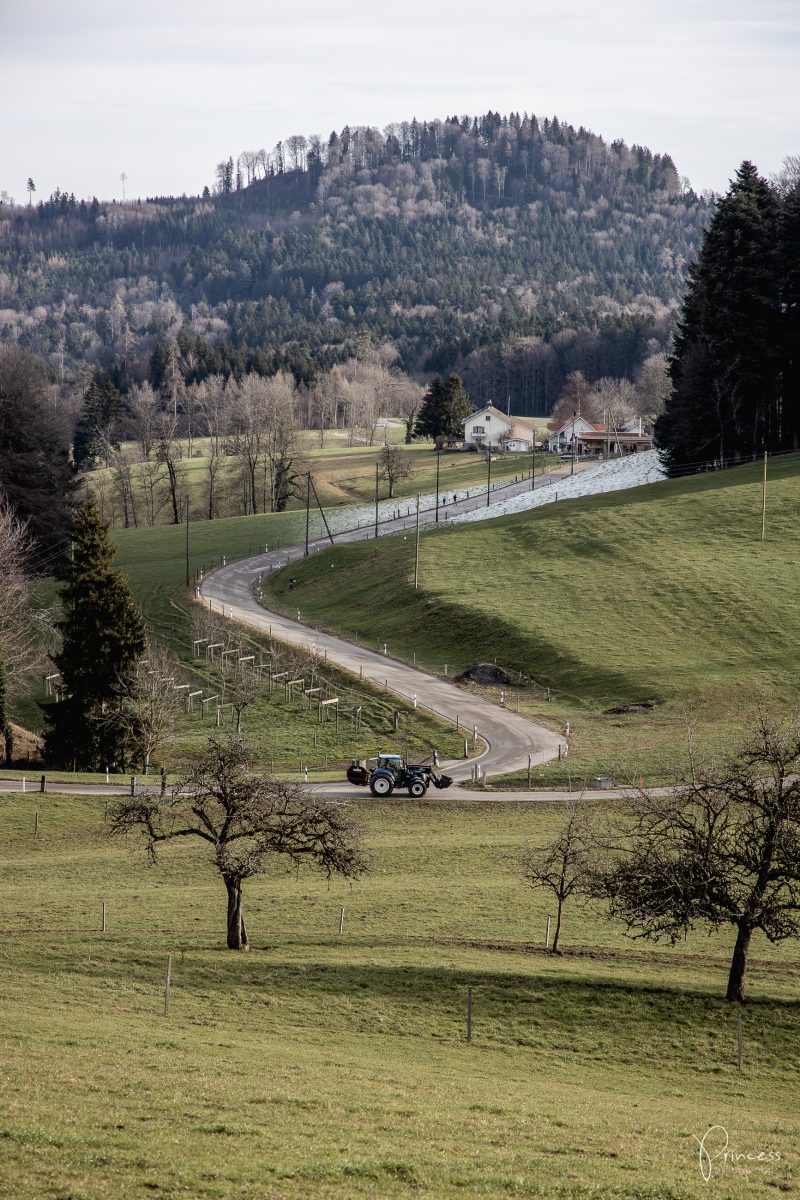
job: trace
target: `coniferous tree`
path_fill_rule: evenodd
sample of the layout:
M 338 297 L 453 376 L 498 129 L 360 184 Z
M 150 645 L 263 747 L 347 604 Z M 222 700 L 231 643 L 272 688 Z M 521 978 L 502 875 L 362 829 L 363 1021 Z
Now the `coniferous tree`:
M 767 450 L 784 448 L 789 432 L 781 423 L 779 389 L 780 295 L 779 291 L 778 196 L 750 162 L 744 162 L 712 219 L 697 261 L 689 272 L 689 285 L 669 367 L 673 391 L 655 428 L 656 443 L 671 474 L 715 460 L 722 466 Z
M 42 365 L 22 350 L 10 346 L 0 348 L 0 487 L 19 518 L 28 523 L 28 530 L 40 545 L 55 547 L 63 543 L 75 482 L 74 472 L 69 460 L 69 446 L 66 432 L 47 399 L 48 382 Z
M 423 399 L 414 427 L 414 436 L 433 440 L 443 432 L 444 413 L 447 396 L 447 389 L 440 375 L 435 375 Z
M 800 444 L 800 183 L 786 196 L 780 224 L 780 292 L 782 305 L 781 358 L 781 403 L 782 443 L 786 449 L 796 449 Z
M 442 435 L 459 438 L 463 437 L 463 422 L 471 413 L 471 402 L 460 376 L 456 374 L 451 374 L 448 379 L 443 417 L 443 427 L 439 430 Z
M 423 400 L 414 428 L 415 436 L 434 439 L 438 437 L 461 437 L 463 433 L 462 424 L 471 411 L 471 402 L 459 375 L 451 374 L 446 385 L 439 375 L 435 375 Z
M 113 426 L 121 408 L 121 395 L 112 382 L 101 377 L 96 377 L 87 388 L 76 426 L 73 444 L 74 462 L 79 469 L 89 469 L 94 466 L 98 458 L 110 447 L 116 445 L 113 435 Z
M 72 527 L 71 556 L 58 573 L 64 615 L 57 625 L 62 637 L 62 649 L 52 658 L 61 674 L 61 700 L 44 706 L 49 727 L 45 739 L 45 757 L 53 765 L 87 769 L 112 765 L 124 769 L 129 739 L 128 727 L 119 710 L 132 685 L 136 663 L 146 646 L 143 620 L 131 596 L 127 580 L 112 568 L 114 548 L 108 537 L 108 528 L 101 520 L 94 500 L 90 498 L 77 510 Z

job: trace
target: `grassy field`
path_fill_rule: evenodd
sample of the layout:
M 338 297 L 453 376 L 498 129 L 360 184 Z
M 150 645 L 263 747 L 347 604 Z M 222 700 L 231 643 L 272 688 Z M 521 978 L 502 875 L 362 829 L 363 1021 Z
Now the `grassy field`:
M 320 625 L 357 629 L 363 641 L 389 645 L 390 653 L 453 672 L 477 661 L 495 659 L 553 689 L 549 704 L 541 690 L 510 691 L 507 701 L 559 728 L 570 724 L 571 756 L 539 773 L 541 782 L 608 775 L 669 779 L 685 759 L 685 713 L 694 712 L 702 737 L 715 746 L 730 741 L 732 709 L 760 685 L 778 702 L 795 705 L 800 701 L 800 613 L 796 600 L 800 574 L 800 461 L 794 456 L 771 466 L 766 541 L 760 543 L 761 468 L 755 466 L 598 497 L 588 497 L 477 525 L 424 530 L 421 541 L 419 591 L 413 589 L 414 539 L 401 537 L 333 549 L 291 568 L 299 584 L 291 600 Z M 269 601 L 288 606 L 286 571 L 269 577 Z M 646 700 L 656 702 L 652 712 L 612 715 L 607 709 Z
M 40 836 L 32 837 L 31 796 L 2 799 L 4 841 L 0 994 L 3 1003 L 0 1141 L 0 1196 L 86 1200 L 269 1198 L 519 1196 L 632 1200 L 763 1197 L 797 1192 L 800 1094 L 797 1066 L 799 962 L 791 954 L 757 941 L 744 1020 L 744 1071 L 736 1069 L 736 1011 L 722 1001 L 730 937 L 693 937 L 674 951 L 633 944 L 592 912 L 568 911 L 564 935 L 566 953 L 556 960 L 540 947 L 549 902 L 517 880 L 512 857 L 523 840 L 551 837 L 562 815 L 552 806 L 361 805 L 372 874 L 352 887 L 304 873 L 248 883 L 246 902 L 254 948 L 248 956 L 224 951 L 224 892 L 197 849 L 183 845 L 151 867 L 128 846 L 107 841 L 97 799 L 39 797 Z M 697 1140 L 713 1125 L 725 1126 L 734 1152 L 781 1155 L 779 1161 L 715 1163 L 709 1184 L 700 1176 Z M 474 987 L 474 1041 L 463 1040 L 466 985 Z M 162 1008 L 166 955 L 174 955 L 169 1017 Z M 108 932 L 100 933 L 101 901 L 107 904 Z M 338 937 L 340 907 L 345 906 L 345 934 Z
M 258 701 L 246 710 L 243 725 L 265 766 L 300 778 L 307 767 L 312 779 L 342 778 L 342 765 L 352 758 L 371 756 L 381 749 L 394 749 L 415 759 L 427 758 L 434 747 L 444 756 L 461 756 L 464 740 L 446 723 L 420 709 L 409 708 L 390 696 L 322 663 L 326 695 L 339 695 L 342 715 L 338 734 L 332 718 L 320 725 L 316 703 L 304 704 L 300 695 L 288 702 L 279 686 L 270 696 L 266 684 Z M 186 595 L 185 527 L 166 526 L 149 529 L 113 531 L 118 548 L 114 565 L 126 574 L 152 634 L 172 651 L 180 663 L 181 680 L 209 695 L 221 693 L 222 680 L 217 670 L 202 660 L 192 660 L 192 619 L 200 610 Z M 255 552 L 266 542 L 273 548 L 294 544 L 304 538 L 305 513 L 290 513 L 199 523 L 190 527 L 190 572 L 242 557 Z M 181 758 L 188 757 L 215 728 L 215 707 L 209 707 L 203 720 L 199 712 L 181 719 L 168 748 L 153 761 L 156 767 L 164 761 L 170 771 Z M 259 657 L 270 650 L 270 640 L 246 628 L 233 628 L 227 623 L 221 637 Z M 29 729 L 40 729 L 42 721 L 37 692 L 15 706 L 15 718 Z M 349 714 L 359 706 L 362 710 L 359 729 Z M 394 712 L 401 712 L 399 731 L 395 732 Z M 46 589 L 51 600 L 56 592 L 51 580 Z M 229 712 L 223 715 L 228 729 L 233 718 Z
M 383 431 L 379 430 L 375 445 L 348 445 L 344 431 L 326 431 L 325 447 L 318 446 L 318 433 L 309 430 L 301 434 L 306 463 L 313 475 L 320 501 L 326 507 L 367 503 L 374 501 L 376 461 L 383 446 Z M 391 426 L 389 441 L 409 454 L 414 472 L 410 477 L 396 481 L 395 497 L 402 498 L 436 491 L 436 456 L 432 443 L 415 443 L 406 447 L 403 442 L 404 427 Z M 207 439 L 195 439 L 190 457 L 187 446 L 179 467 L 181 493 L 189 494 L 192 519 L 203 520 L 207 512 Z M 460 491 L 480 484 L 487 479 L 487 465 L 478 454 L 451 452 L 440 455 L 440 491 L 445 494 Z M 97 496 L 105 518 L 115 526 L 122 525 L 122 512 L 114 495 L 112 471 L 101 467 L 87 475 L 87 483 Z M 241 489 L 236 482 L 237 470 L 236 459 L 224 458 L 218 482 L 221 515 L 241 511 Z M 512 480 L 530 472 L 530 454 L 510 453 L 496 456 L 492 466 L 492 482 Z M 557 460 L 556 456 L 539 454 L 537 458 L 536 471 L 549 470 Z M 171 519 L 171 507 L 165 499 L 158 513 L 157 524 L 167 524 Z M 146 509 L 142 499 L 137 506 L 136 519 L 140 525 L 146 525 Z M 290 511 L 305 507 L 305 495 L 289 500 Z M 388 498 L 388 483 L 381 479 L 379 486 L 380 499 Z M 141 467 L 134 461 L 132 472 L 134 480 L 140 479 Z M 130 444 L 125 449 L 134 460 L 139 450 Z

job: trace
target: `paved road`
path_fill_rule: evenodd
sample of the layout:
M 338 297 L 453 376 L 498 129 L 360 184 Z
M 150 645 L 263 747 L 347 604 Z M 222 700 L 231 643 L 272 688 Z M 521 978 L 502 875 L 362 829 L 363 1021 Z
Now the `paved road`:
M 328 660 L 402 698 L 406 704 L 423 706 L 461 727 L 471 742 L 475 732 L 488 744 L 479 761 L 484 774 L 493 775 L 527 769 L 529 755 L 533 764 L 540 764 L 555 758 L 567 745 L 562 737 L 545 727 L 458 688 L 453 683 L 393 659 L 263 608 L 253 596 L 253 587 L 265 572 L 304 557 L 303 545 L 252 557 L 217 569 L 203 580 L 198 591 L 210 608 L 290 643 L 326 656 Z M 472 769 L 471 762 L 446 763 L 446 770 L 456 779 L 468 779 Z M 373 536 L 369 531 L 357 530 L 336 535 L 336 542 L 361 540 Z M 391 533 L 408 527 L 408 517 L 382 523 L 381 533 Z M 502 498 L 531 488 L 529 481 L 503 489 Z M 447 506 L 450 513 L 476 507 L 474 498 L 461 504 Z M 310 543 L 309 552 L 324 550 L 330 543 L 324 539 Z M 420 513 L 421 524 L 435 521 L 435 511 Z M 562 472 L 546 476 L 549 486 L 564 476 Z
M 577 791 L 556 790 L 522 791 L 472 791 L 455 785 L 442 792 L 431 789 L 428 793 L 428 799 L 447 799 L 473 803 L 492 803 L 535 804 L 561 802 L 578 797 L 584 800 L 617 798 L 624 793 L 614 789 Z M 130 795 L 129 785 L 64 783 L 48 782 L 45 795 L 68 795 L 120 797 Z M 309 789 L 317 794 L 344 799 L 371 799 L 368 788 L 350 786 L 347 782 L 309 784 Z M 0 793 L 22 793 L 22 781 L 19 779 L 0 779 Z M 37 801 L 42 795 L 39 789 L 40 775 L 27 780 L 26 795 Z M 401 804 L 409 799 L 406 792 L 398 792 L 394 798 Z M 156 795 L 160 789 L 155 787 L 149 790 Z M 655 789 L 660 792 L 670 789 Z

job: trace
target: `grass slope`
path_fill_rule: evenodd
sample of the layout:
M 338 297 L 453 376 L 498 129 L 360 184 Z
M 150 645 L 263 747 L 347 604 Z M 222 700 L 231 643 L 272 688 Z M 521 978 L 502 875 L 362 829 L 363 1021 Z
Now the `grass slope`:
M 798 964 L 787 952 L 756 943 L 750 986 L 754 998 L 744 1014 L 745 1070 L 736 1071 L 735 1013 L 722 999 L 730 938 L 692 938 L 676 952 L 636 947 L 590 913 L 567 912 L 565 956 L 556 960 L 537 949 L 549 905 L 543 896 L 524 889 L 514 875 L 513 855 L 523 840 L 551 837 L 562 816 L 555 808 L 361 805 L 373 862 L 371 876 L 351 887 L 302 872 L 247 884 L 251 955 L 223 951 L 224 892 L 194 847 L 173 848 L 152 868 L 128 847 L 107 841 L 97 799 L 20 797 L 3 798 L 4 848 L 0 990 L 4 1015 L 0 1041 L 0 1194 L 90 1200 L 257 1198 L 520 1196 L 633 1200 L 763 1197 L 796 1191 L 800 1122 Z M 700 1179 L 696 1139 L 712 1125 L 724 1125 L 737 1152 L 778 1152 L 780 1162 L 716 1165 L 710 1185 Z M 463 1042 L 466 984 L 474 985 L 474 1042 Z M 170 1016 L 162 1015 L 166 954 L 174 954 Z M 107 902 L 108 932 L 99 933 L 100 901 Z M 32 837 L 32 805 L 40 809 L 40 836 Z M 344 938 L 336 934 L 341 905 L 346 909 Z
M 414 547 L 411 535 L 334 549 L 291 568 L 299 584 L 291 599 L 320 624 L 347 628 L 403 657 L 453 669 L 492 658 L 537 679 L 557 691 L 557 705 L 522 704 L 575 728 L 573 754 L 558 770 L 601 774 L 617 765 L 631 771 L 660 772 L 675 761 L 682 740 L 681 715 L 687 706 L 695 707 L 719 741 L 729 737 L 726 713 L 754 684 L 764 685 L 777 700 L 796 703 L 800 697 L 800 611 L 796 602 L 800 554 L 800 462 L 794 456 L 771 466 L 766 542 L 758 542 L 762 469 L 755 466 L 613 494 L 571 501 L 481 524 L 425 530 L 421 542 L 419 591 L 413 589 Z M 660 702 L 655 716 L 610 719 L 603 710 L 647 698 Z M 269 579 L 270 599 L 288 606 L 286 572 Z
M 279 687 L 270 696 L 266 684 L 258 701 L 245 711 L 243 729 L 265 767 L 298 775 L 301 763 L 312 771 L 334 770 L 333 779 L 342 777 L 341 764 L 354 757 L 367 757 L 381 748 L 392 747 L 414 759 L 428 757 L 434 747 L 444 756 L 461 756 L 464 738 L 446 723 L 340 671 L 321 664 L 325 682 L 331 684 L 325 695 L 339 695 L 343 713 L 338 734 L 332 717 L 321 726 L 315 702 L 304 708 L 301 696 L 288 703 Z M 174 652 L 181 666 L 181 680 L 212 695 L 221 692 L 221 679 L 213 667 L 191 658 L 191 617 L 200 611 L 189 599 L 185 585 L 185 526 L 166 526 L 147 529 L 114 531 L 113 539 L 119 547 L 113 564 L 127 576 L 152 634 Z M 190 528 L 190 575 L 196 570 L 256 553 L 265 542 L 272 548 L 295 544 L 305 536 L 305 513 L 287 513 L 192 524 Z M 202 720 L 199 712 L 181 719 L 168 748 L 154 759 L 154 769 L 164 760 L 170 771 L 183 756 L 189 756 L 215 730 L 213 705 Z M 247 646 L 249 654 L 270 648 L 269 638 L 225 624 L 233 645 Z M 17 702 L 14 714 L 31 728 L 39 728 L 43 718 L 34 695 Z M 345 710 L 362 707 L 360 730 L 356 732 Z M 400 729 L 395 733 L 395 711 L 401 711 Z M 49 581 L 47 598 L 55 599 L 54 585 Z

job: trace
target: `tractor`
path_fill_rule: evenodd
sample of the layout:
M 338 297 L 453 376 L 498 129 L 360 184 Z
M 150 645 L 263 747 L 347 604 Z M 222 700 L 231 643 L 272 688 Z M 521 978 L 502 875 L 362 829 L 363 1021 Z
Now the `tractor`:
M 430 785 L 440 789 L 448 788 L 453 782 L 452 777 L 439 773 L 430 763 L 408 764 L 398 754 L 380 754 L 374 759 L 354 760 L 347 769 L 347 779 L 352 784 L 369 787 L 374 797 L 384 798 L 390 796 L 396 788 L 406 788 L 410 796 L 417 798 L 424 797 Z

